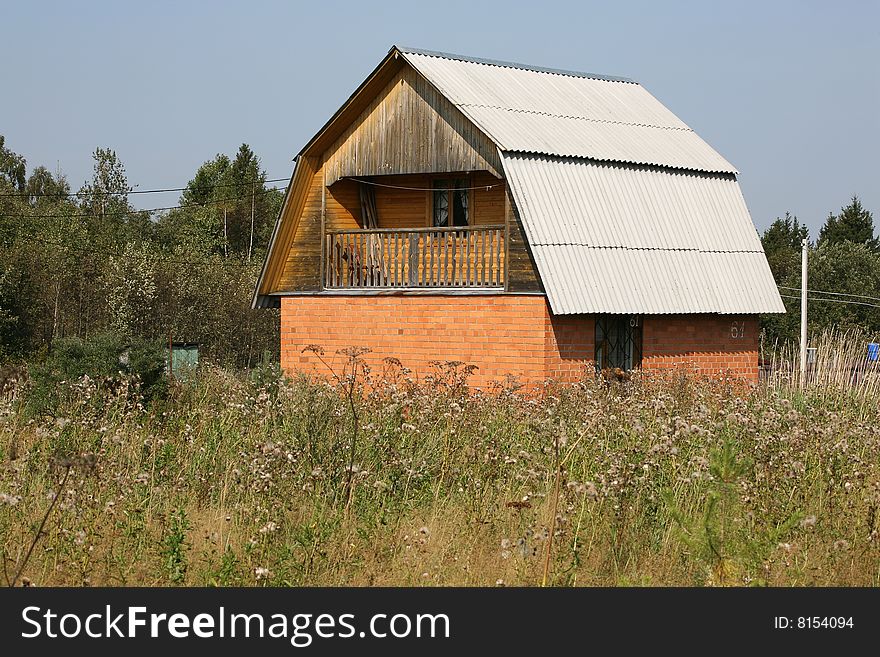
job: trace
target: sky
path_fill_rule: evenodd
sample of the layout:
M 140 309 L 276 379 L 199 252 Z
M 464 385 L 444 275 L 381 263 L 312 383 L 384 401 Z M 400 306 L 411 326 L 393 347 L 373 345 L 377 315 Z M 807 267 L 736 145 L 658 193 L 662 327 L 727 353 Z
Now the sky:
M 828 214 L 858 195 L 880 223 L 880 2 L 871 0 L 694 2 L 470 1 L 275 2 L 255 0 L 244 2 L 12 2 L 0 0 L 5 59 L 0 71 L 0 129 L 8 148 L 25 156 L 29 169 L 42 164 L 54 171 L 59 166 L 76 189 L 91 176 L 91 153 L 99 146 L 113 148 L 125 164 L 130 183 L 141 189 L 184 186 L 201 163 L 221 152 L 233 155 L 243 141 L 256 151 L 269 178 L 290 176 L 293 157 L 395 44 L 534 65 L 623 76 L 637 80 L 736 167 L 747 204 L 759 231 L 788 210 L 808 225 L 814 238 Z M 131 198 L 140 207 L 170 205 L 176 196 L 142 195 Z

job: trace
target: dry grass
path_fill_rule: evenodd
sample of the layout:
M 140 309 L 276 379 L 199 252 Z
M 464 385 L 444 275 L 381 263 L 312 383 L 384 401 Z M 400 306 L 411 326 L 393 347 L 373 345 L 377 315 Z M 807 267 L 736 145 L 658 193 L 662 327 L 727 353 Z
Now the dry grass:
M 507 389 L 471 394 L 461 385 L 465 368 L 447 364 L 435 377 L 417 385 L 390 362 L 385 381 L 364 388 L 358 368 L 354 409 L 360 423 L 354 430 L 347 372 L 334 382 L 288 381 L 263 373 L 246 378 L 213 368 L 175 388 L 169 398 L 144 407 L 130 386 L 86 380 L 68 384 L 68 397 L 57 417 L 27 418 L 20 405 L 26 389 L 8 391 L 2 410 L 2 469 L 0 473 L 0 540 L 10 574 L 19 567 L 60 481 L 59 459 L 95 454 L 94 469 L 77 463 L 22 575 L 38 585 L 541 585 L 550 531 L 554 533 L 547 580 L 552 585 L 879 585 L 880 579 L 877 509 L 880 504 L 880 392 L 874 382 L 854 387 L 826 375 L 801 388 L 779 374 L 767 385 L 748 388 L 727 381 L 643 377 L 610 386 L 590 380 L 565 389 L 549 385 L 538 398 Z

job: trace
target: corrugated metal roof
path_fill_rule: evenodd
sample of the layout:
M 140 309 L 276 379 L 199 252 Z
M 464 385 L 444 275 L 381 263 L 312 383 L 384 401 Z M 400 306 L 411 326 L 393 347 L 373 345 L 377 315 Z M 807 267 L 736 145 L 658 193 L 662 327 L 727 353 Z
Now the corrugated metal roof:
M 634 83 L 635 81 L 629 78 L 618 76 L 544 67 L 521 63 L 476 57 L 464 56 L 452 53 L 405 46 L 394 46 L 390 52 L 394 52 L 395 48 L 403 53 L 423 55 L 455 60 L 486 64 L 504 67 L 522 69 L 548 73 L 613 81 Z
M 554 313 L 751 313 L 785 312 L 757 234 L 733 175 L 675 171 L 624 164 L 608 164 L 581 159 L 502 153 L 502 162 L 540 274 Z
M 405 50 L 402 55 L 411 64 L 504 150 L 656 165 L 713 172 L 736 173 L 736 169 L 639 84 L 621 79 L 610 79 L 584 74 L 519 67 L 515 64 L 470 60 L 450 55 Z

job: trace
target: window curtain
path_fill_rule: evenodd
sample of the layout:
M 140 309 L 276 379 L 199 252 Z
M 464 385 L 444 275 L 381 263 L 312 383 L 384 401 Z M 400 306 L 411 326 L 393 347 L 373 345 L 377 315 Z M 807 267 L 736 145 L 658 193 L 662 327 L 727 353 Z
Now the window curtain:
M 437 188 L 434 192 L 434 225 L 438 227 L 444 227 L 448 226 L 449 214 L 449 194 L 445 187 L 445 180 L 444 182 L 435 184 L 435 186 L 439 184 L 444 184 L 444 188 Z
M 454 212 L 454 219 L 455 225 L 461 225 L 465 226 L 469 224 L 468 197 L 468 192 L 467 188 L 468 184 L 468 180 L 454 180 L 455 193 L 455 201 L 460 212 Z

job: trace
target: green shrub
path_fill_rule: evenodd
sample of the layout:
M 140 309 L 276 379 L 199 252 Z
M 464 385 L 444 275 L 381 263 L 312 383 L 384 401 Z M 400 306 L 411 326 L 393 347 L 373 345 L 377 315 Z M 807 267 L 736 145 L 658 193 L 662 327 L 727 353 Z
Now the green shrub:
M 69 384 L 87 377 L 110 386 L 116 386 L 124 381 L 134 384 L 133 389 L 147 400 L 164 393 L 167 388 L 165 372 L 165 354 L 162 342 L 145 340 L 127 342 L 111 334 L 103 334 L 88 340 L 76 338 L 57 339 L 46 356 L 29 367 L 29 392 L 27 396 L 26 409 L 28 415 L 54 414 L 59 405 L 65 401 L 65 397 L 74 394 Z

